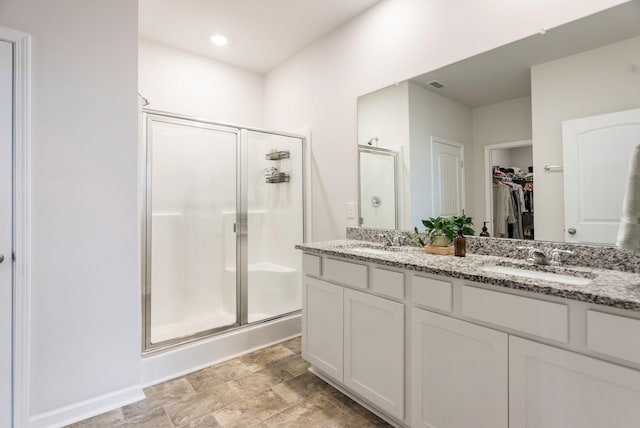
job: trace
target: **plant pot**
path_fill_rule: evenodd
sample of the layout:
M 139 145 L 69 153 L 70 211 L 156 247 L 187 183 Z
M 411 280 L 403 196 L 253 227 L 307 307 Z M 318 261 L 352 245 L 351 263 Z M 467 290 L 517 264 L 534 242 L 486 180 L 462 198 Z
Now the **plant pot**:
M 448 238 L 446 236 L 442 235 L 434 236 L 431 246 L 441 247 L 445 247 L 449 246 L 450 242 Z

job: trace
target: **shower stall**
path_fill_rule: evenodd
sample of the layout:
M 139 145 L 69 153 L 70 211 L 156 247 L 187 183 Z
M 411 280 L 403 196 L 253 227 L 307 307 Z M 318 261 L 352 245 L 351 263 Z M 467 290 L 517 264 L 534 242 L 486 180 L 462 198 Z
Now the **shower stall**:
M 144 351 L 153 351 L 247 325 L 284 316 L 301 309 L 300 258 L 293 246 L 303 241 L 303 137 L 287 134 L 227 125 L 151 110 L 144 110 L 145 197 L 143 245 L 143 315 Z
M 359 172 L 359 211 L 360 215 L 359 224 L 362 227 L 394 229 L 398 228 L 398 152 L 389 149 L 359 145 L 358 150 Z

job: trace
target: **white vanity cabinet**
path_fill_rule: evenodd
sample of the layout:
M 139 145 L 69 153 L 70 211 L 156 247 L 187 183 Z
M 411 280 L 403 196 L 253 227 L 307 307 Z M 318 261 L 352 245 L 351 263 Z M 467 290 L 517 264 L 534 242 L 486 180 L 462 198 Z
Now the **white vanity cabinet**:
M 303 336 L 304 358 L 312 364 L 337 381 L 342 382 L 343 376 L 343 287 L 324 281 L 309 277 L 304 277 L 304 332 Z
M 553 427 L 574 428 L 591 427 L 624 428 L 640 426 L 640 372 L 576 353 L 512 336 L 509 341 L 509 401 L 510 411 L 509 426 L 513 428 L 530 427 Z
M 344 289 L 344 384 L 349 388 L 381 409 L 400 420 L 404 418 L 404 344 L 405 331 L 404 304 L 355 290 Z
M 358 289 L 368 289 L 368 265 L 323 257 L 321 266 L 305 255 L 307 263 L 314 270 L 307 270 L 303 279 L 304 288 L 303 319 L 303 357 L 323 373 L 358 395 L 387 414 L 401 421 L 405 418 L 405 304 Z M 376 293 L 385 295 L 402 289 L 404 273 L 379 269 L 371 277 L 376 283 Z
M 318 374 L 399 427 L 434 428 L 536 428 L 631 427 L 640 425 L 640 313 L 548 295 L 492 286 L 455 278 L 337 257 L 304 254 L 303 357 L 313 365 Z
M 411 374 L 413 381 L 412 392 L 413 408 L 412 426 L 423 428 L 471 427 L 506 428 L 508 419 L 508 334 L 420 309 L 414 308 L 412 315 L 412 359 Z

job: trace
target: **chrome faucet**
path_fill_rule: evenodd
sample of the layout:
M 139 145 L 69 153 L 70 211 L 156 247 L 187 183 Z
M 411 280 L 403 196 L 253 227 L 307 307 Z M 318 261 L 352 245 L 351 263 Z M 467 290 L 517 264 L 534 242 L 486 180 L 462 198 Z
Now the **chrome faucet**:
M 570 255 L 574 254 L 574 252 L 569 250 L 564 250 L 556 248 L 555 248 L 550 252 L 551 256 L 551 261 L 548 263 L 552 266 L 561 266 L 563 261 L 564 261 L 563 255 Z
M 564 255 L 570 255 L 575 253 L 569 250 L 565 250 L 557 248 L 552 249 L 547 255 L 542 249 L 538 249 L 533 247 L 516 247 L 519 249 L 524 250 L 528 250 L 528 254 L 527 261 L 533 264 L 542 265 L 561 266 L 565 259 Z M 550 261 L 548 260 L 550 257 Z
M 543 250 L 532 247 L 519 246 L 518 249 L 524 250 L 528 250 L 528 256 L 526 260 L 532 264 L 543 265 L 547 265 L 548 263 L 546 254 Z
M 397 236 L 394 235 L 382 234 L 377 235 L 384 240 L 384 244 L 386 247 L 391 246 L 396 246 L 398 245 L 397 240 L 398 240 Z

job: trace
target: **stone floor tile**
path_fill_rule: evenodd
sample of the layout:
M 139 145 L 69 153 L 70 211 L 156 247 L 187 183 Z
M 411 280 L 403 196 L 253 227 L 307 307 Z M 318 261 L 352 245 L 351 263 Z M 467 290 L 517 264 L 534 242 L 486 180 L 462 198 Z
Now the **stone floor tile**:
M 123 414 L 121 409 L 116 409 L 111 411 L 110 411 L 76 423 L 70 425 L 67 427 L 77 428 L 110 427 L 121 426 L 125 423 Z
M 230 382 L 228 383 L 243 397 L 247 397 L 269 389 L 273 386 L 293 378 L 291 374 L 282 367 L 278 365 L 273 365 L 260 371 Z
M 239 359 L 233 359 L 198 371 L 187 375 L 186 378 L 197 392 L 206 389 L 213 388 L 222 384 L 251 374 L 253 372 Z
M 146 399 L 122 407 L 123 416 L 127 421 L 139 415 L 148 413 L 168 403 L 180 400 L 195 393 L 194 387 L 183 377 L 158 384 L 145 389 L 144 391 Z
M 272 416 L 266 419 L 265 422 L 270 428 L 304 428 L 313 427 L 334 428 L 345 427 L 349 419 L 341 410 L 326 397 L 318 393 L 307 399 L 299 402 Z
M 262 421 L 286 408 L 289 405 L 279 395 L 270 390 L 268 390 L 224 407 L 214 412 L 214 415 L 219 424 L 224 428 L 239 427 L 243 428 Z
M 247 366 L 251 371 L 256 372 L 261 370 L 284 359 L 294 355 L 294 352 L 281 345 L 277 345 L 259 350 L 239 357 L 239 360 Z
M 290 350 L 296 354 L 300 354 L 301 352 L 302 343 L 301 336 L 297 337 L 281 343 L 281 345 L 285 347 Z
M 303 374 L 307 371 L 309 367 L 309 363 L 305 360 L 298 354 L 297 354 L 280 361 L 278 364 L 293 376 L 295 377 Z
M 330 386 L 314 375 L 306 371 L 305 373 L 290 380 L 272 387 L 272 389 L 286 401 L 291 404 L 294 404 L 328 388 Z
M 184 427 L 188 428 L 204 426 L 218 426 L 217 422 L 213 416 L 213 412 L 233 402 L 240 400 L 243 397 L 234 389 L 227 382 L 216 387 L 209 388 L 191 395 L 185 399 L 164 405 L 165 410 L 175 427 Z
M 128 428 L 175 428 L 165 411 L 164 408 L 160 407 L 149 412 L 137 416 L 127 421 L 125 426 Z

